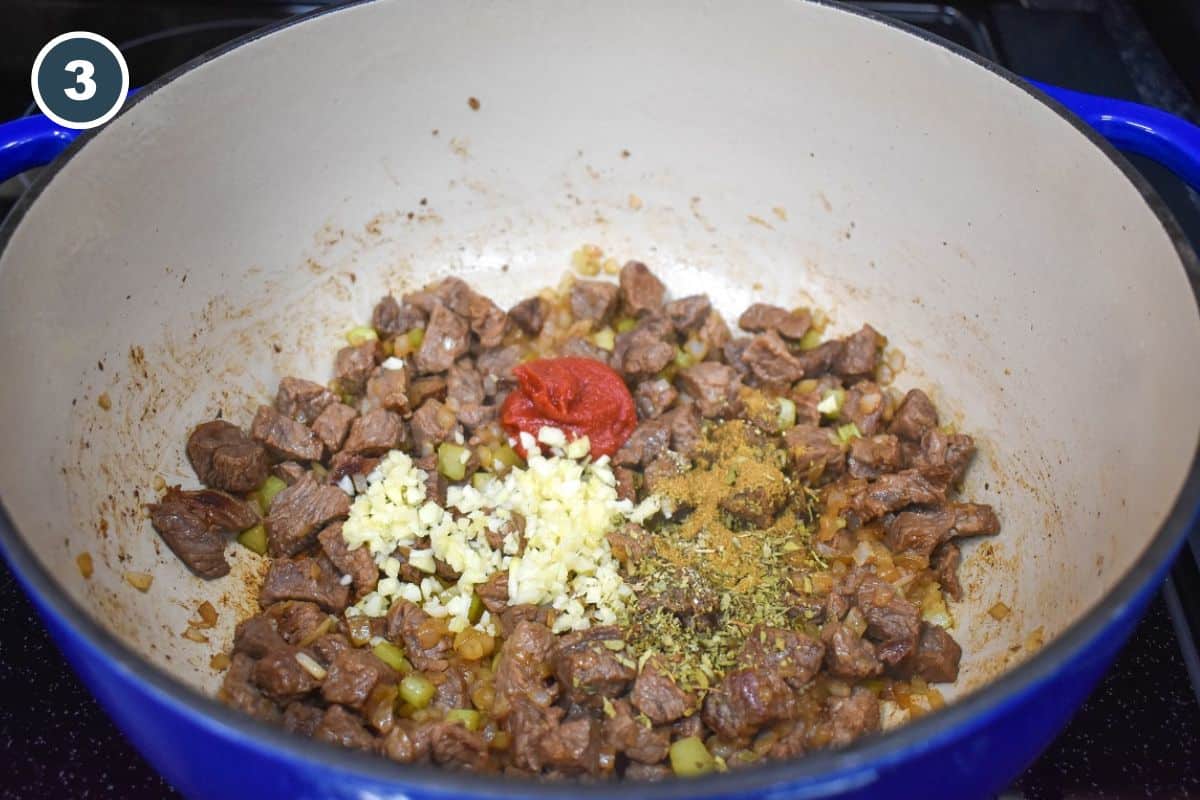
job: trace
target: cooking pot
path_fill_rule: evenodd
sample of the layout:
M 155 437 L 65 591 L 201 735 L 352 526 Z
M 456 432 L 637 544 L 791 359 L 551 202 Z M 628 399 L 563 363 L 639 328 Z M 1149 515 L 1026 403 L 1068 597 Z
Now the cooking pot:
M 448 2 L 377 0 L 294 20 L 204 57 L 141 92 L 115 120 L 72 145 L 25 196 L 0 231 L 0 375 L 0 483 L 5 511 L 0 547 L 74 667 L 134 744 L 184 795 L 202 797 L 352 798 L 609 794 L 613 785 L 540 784 L 399 765 L 303 740 L 243 717 L 210 698 L 222 676 L 208 662 L 229 644 L 236 620 L 253 612 L 258 557 L 231 544 L 232 574 L 208 583 L 191 575 L 152 532 L 142 507 L 166 484 L 196 482 L 182 455 L 186 430 L 219 414 L 244 425 L 282 375 L 326 376 L 344 331 L 367 318 L 376 299 L 454 272 L 506 305 L 559 278 L 581 242 L 647 261 L 677 293 L 707 292 L 727 314 L 755 299 L 826 309 L 838 334 L 871 321 L 906 358 L 897 385 L 925 387 L 981 445 L 964 495 L 999 508 L 1003 533 L 965 547 L 965 600 L 952 608 L 964 663 L 946 709 L 839 751 L 687 781 L 621 788 L 643 796 L 984 798 L 1005 786 L 1052 738 L 1094 684 L 1136 622 L 1195 516 L 1200 492 L 1195 463 L 1200 422 L 1200 323 L 1193 283 L 1197 262 L 1162 203 L 1112 148 L 1041 91 L 947 44 L 866 14 L 822 3 L 764 0 L 752 6 L 708 0 Z M 220 612 L 207 637 L 182 637 L 203 600 Z M 138 571 L 154 576 L 144 593 L 125 580 Z M 95 568 L 85 578 L 76 559 L 86 552 Z

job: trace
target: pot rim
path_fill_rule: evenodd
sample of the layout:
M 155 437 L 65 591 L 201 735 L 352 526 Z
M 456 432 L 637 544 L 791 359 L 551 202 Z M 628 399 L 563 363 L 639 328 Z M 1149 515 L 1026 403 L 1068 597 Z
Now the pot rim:
M 789 787 L 810 798 L 873 784 L 883 769 L 979 729 L 1054 678 L 1121 619 L 1140 607 L 1148 594 L 1156 589 L 1188 532 L 1200 517 L 1200 446 L 1169 514 L 1140 556 L 1106 595 L 1036 654 L 975 691 L 937 711 L 880 736 L 870 736 L 840 751 L 819 751 L 796 760 L 706 776 L 703 781 L 677 780 L 637 785 L 638 795 L 650 798 L 690 798 Z M 0 499 L 0 551 L 43 614 L 50 614 L 70 633 L 162 703 L 214 734 L 262 754 L 324 769 L 329 776 L 348 772 L 359 778 L 451 796 L 511 797 L 514 791 L 535 797 L 598 796 L 611 794 L 613 784 L 544 783 L 533 779 L 481 776 L 429 766 L 396 764 L 384 758 L 332 747 L 300 737 L 245 715 L 190 687 L 147 660 L 91 618 L 46 571 L 20 535 Z M 1200 262 L 1169 208 L 1147 180 L 1107 141 L 1052 98 L 1007 69 L 934 34 L 867 9 L 845 6 L 835 0 L 798 0 L 856 16 L 899 30 L 947 51 L 1015 85 L 1067 121 L 1110 158 L 1143 197 L 1176 248 L 1196 300 L 1200 306 Z M 313 19 L 377 1 L 356 0 L 291 17 L 234 39 L 195 58 L 150 83 L 127 102 L 121 114 L 185 74 L 234 49 Z M 0 225 L 0 256 L 27 212 L 63 166 L 85 148 L 101 127 L 79 137 L 42 172 Z

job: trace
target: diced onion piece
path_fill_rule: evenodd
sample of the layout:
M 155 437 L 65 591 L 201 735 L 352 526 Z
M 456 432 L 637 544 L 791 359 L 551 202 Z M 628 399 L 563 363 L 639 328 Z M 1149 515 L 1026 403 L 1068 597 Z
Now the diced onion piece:
M 1011 610 L 1004 602 L 996 602 L 988 611 L 989 616 L 998 621 L 1002 621 L 1010 615 Z
M 449 480 L 458 481 L 463 479 L 466 474 L 466 464 L 469 459 L 469 454 L 465 447 L 451 442 L 443 442 L 438 446 L 437 453 L 438 472 Z
M 219 616 L 214 606 L 209 601 L 205 601 L 200 604 L 197 610 L 198 615 L 205 626 L 210 628 L 216 625 Z
M 124 579 L 129 585 L 142 592 L 147 592 L 150 588 L 155 577 L 149 573 L 128 571 L 124 573 Z
M 420 672 L 409 672 L 400 682 L 399 691 L 400 697 L 410 705 L 417 709 L 422 709 L 429 705 L 435 693 L 435 688 L 431 681 Z
M 817 405 L 817 410 L 822 414 L 828 417 L 835 418 L 840 414 L 845 398 L 845 389 L 838 388 L 828 391 Z
M 324 667 L 309 655 L 303 651 L 295 653 L 295 658 L 302 668 L 316 680 L 324 680 L 327 676 L 327 672 Z
M 565 433 L 560 429 L 549 426 L 543 426 L 538 432 L 537 437 L 537 441 L 550 447 L 565 447 L 567 442 Z
M 346 339 L 349 344 L 353 346 L 357 346 L 369 341 L 377 341 L 379 337 L 375 329 L 369 326 L 357 326 L 346 333 Z
M 696 736 L 690 736 L 679 740 L 671 744 L 669 752 L 670 764 L 675 775 L 683 777 L 697 776 L 713 772 L 716 768 L 715 760 L 701 739 Z
M 381 641 L 372 648 L 372 652 L 383 662 L 400 674 L 405 675 L 413 671 L 413 667 L 404 654 L 403 650 L 398 646 L 386 641 Z
M 433 551 L 428 549 L 410 551 L 408 563 L 417 569 L 431 575 L 436 572 L 436 566 Z
M 392 356 L 385 359 L 380 365 L 382 369 L 393 371 L 405 369 L 405 363 L 403 359 Z
M 226 669 L 230 665 L 231 661 L 230 657 L 224 653 L 219 653 L 212 656 L 209 663 L 210 668 L 218 671 Z
M 371 640 L 372 636 L 370 617 L 360 615 L 356 616 L 347 617 L 347 625 L 349 637 L 353 645 L 357 647 L 363 646 Z
M 313 629 L 297 643 L 299 647 L 306 647 L 333 629 L 336 624 L 336 619 L 332 616 L 327 615 L 324 620 L 313 628 Z
M 797 411 L 795 402 L 789 398 L 779 398 L 779 408 L 778 422 L 780 430 L 786 430 L 792 427 L 796 424 L 796 415 Z
M 88 579 L 92 576 L 94 568 L 92 556 L 87 552 L 82 552 L 76 558 L 76 563 L 80 574 L 84 579 Z
M 471 731 L 478 731 L 482 725 L 482 716 L 479 711 L 472 709 L 452 709 L 446 713 L 445 718 L 447 722 L 460 724 Z
M 607 351 L 612 351 L 615 346 L 615 333 L 612 328 L 606 326 L 592 335 L 592 342 L 601 349 Z
M 851 422 L 837 428 L 837 435 L 839 439 L 843 444 L 847 444 L 852 440 L 856 438 L 861 438 L 862 434 L 855 423 Z
M 585 457 L 589 454 L 591 447 L 589 438 L 586 436 L 581 436 L 568 444 L 564 450 L 566 457 L 577 460 Z

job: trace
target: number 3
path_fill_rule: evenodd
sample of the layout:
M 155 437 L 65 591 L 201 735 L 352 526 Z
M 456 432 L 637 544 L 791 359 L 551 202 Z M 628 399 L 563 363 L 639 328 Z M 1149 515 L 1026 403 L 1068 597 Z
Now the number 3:
M 92 79 L 95 69 L 93 64 L 89 61 L 81 59 L 75 59 L 66 64 L 65 71 L 75 73 L 76 79 L 76 86 L 63 90 L 70 100 L 83 101 L 90 99 L 96 94 L 97 88 L 96 84 Z

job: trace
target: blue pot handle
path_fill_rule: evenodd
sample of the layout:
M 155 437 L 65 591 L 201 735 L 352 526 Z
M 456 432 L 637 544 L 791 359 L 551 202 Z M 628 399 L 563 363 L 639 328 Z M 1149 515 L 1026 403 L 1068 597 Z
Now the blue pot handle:
M 1163 111 L 1140 104 L 1082 93 L 1035 81 L 1029 82 L 1065 106 L 1121 150 L 1147 156 L 1168 168 L 1195 190 L 1200 191 L 1200 128 Z M 29 169 L 49 163 L 81 133 L 58 125 L 41 115 L 35 115 L 0 124 L 0 182 Z
M 1196 191 L 1200 191 L 1200 128 L 1180 118 L 1155 108 L 1131 102 L 1087 94 L 1031 80 L 1030 83 L 1062 104 L 1122 151 L 1143 155 L 1165 166 Z

